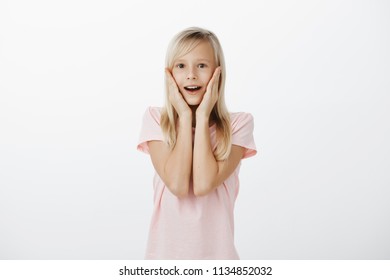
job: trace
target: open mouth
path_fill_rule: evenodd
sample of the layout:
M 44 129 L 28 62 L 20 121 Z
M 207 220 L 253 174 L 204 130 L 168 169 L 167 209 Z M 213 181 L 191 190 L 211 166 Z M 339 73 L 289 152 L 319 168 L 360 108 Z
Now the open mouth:
M 183 88 L 190 92 L 195 92 L 201 89 L 201 87 L 199 86 L 187 86 Z

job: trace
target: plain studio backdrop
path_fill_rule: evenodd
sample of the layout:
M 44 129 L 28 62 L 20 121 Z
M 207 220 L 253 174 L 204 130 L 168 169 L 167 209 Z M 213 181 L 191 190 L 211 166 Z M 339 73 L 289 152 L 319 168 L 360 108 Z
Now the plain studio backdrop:
M 153 204 L 152 184 L 154 169 L 148 156 L 136 150 L 143 114 L 148 106 L 162 106 L 164 91 L 164 64 L 166 48 L 173 35 L 190 25 L 211 29 L 219 38 L 224 49 L 227 66 L 226 100 L 230 111 L 245 111 L 253 114 L 255 121 L 254 135 L 258 150 L 257 156 L 243 161 L 240 174 L 241 184 L 235 210 L 235 238 L 241 259 L 390 259 L 390 253 L 390 123 L 390 30 L 389 3 L 385 1 L 74 1 L 0 1 L 0 259 L 143 259 Z

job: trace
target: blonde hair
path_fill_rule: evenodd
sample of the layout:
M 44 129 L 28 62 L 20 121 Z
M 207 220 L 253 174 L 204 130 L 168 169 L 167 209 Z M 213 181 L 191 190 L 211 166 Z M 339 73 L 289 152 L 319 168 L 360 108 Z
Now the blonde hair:
M 221 72 L 219 80 L 219 97 L 211 113 L 211 118 L 216 122 L 217 142 L 217 146 L 214 155 L 217 160 L 226 160 L 230 153 L 232 140 L 230 118 L 225 102 L 224 95 L 224 91 L 226 76 L 225 63 L 222 49 L 218 39 L 215 34 L 208 30 L 197 27 L 190 27 L 178 33 L 171 41 L 168 47 L 166 57 L 166 68 L 172 70 L 175 59 L 186 54 L 196 47 L 200 42 L 205 41 L 209 42 L 214 51 L 216 66 L 221 66 Z M 170 148 L 174 147 L 176 143 L 176 127 L 178 115 L 172 104 L 170 102 L 168 96 L 168 87 L 167 80 L 165 80 L 165 105 L 162 111 L 161 119 L 160 121 L 165 140 Z

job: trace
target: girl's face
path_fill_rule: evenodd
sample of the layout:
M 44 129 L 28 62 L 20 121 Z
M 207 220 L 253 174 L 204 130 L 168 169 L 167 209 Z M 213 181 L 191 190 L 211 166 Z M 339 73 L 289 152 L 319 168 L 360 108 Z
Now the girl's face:
M 172 72 L 174 78 L 183 97 L 188 105 L 199 105 L 202 100 L 208 84 L 217 66 L 215 61 L 213 48 L 208 41 L 201 41 L 194 49 L 185 55 L 177 58 L 174 62 Z

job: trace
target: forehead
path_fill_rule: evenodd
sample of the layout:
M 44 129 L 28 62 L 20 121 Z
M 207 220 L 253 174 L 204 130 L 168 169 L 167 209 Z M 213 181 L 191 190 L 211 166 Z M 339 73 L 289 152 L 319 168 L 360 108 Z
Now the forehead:
M 213 62 L 215 61 L 214 56 L 214 51 L 210 43 L 206 40 L 201 40 L 203 41 L 196 42 L 194 45 L 194 42 L 189 42 L 182 44 L 184 45 L 181 52 L 178 53 L 175 60 L 187 60 L 191 59 L 191 60 L 195 59 L 200 60 L 210 60 L 208 61 Z

